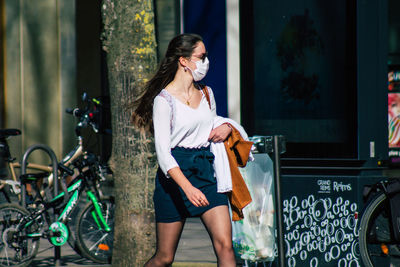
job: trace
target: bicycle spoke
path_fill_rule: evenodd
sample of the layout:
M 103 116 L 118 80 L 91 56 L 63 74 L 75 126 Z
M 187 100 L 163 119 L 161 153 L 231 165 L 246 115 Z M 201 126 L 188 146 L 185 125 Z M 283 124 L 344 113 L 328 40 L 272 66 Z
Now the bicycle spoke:
M 9 258 L 8 253 L 7 251 L 8 251 L 6 247 L 5 252 L 8 266 L 9 264 L 10 266 L 9 262 Z
M 89 232 L 86 232 L 83 236 L 88 242 L 91 241 L 91 243 L 95 243 L 89 248 L 87 248 L 91 251 L 94 249 L 92 248 L 96 246 L 108 236 L 108 233 L 107 233 L 103 235 L 104 231 L 105 230 L 97 229 Z M 99 234 L 101 236 L 102 236 L 99 240 L 98 238 Z M 94 226 L 97 227 L 97 226 L 98 225 Z
M 0 260 L 0 264 L 6 264 L 8 266 L 10 265 L 9 260 L 9 256 L 7 252 L 7 248 L 6 250 L 5 248 L 1 256 Z
M 108 234 L 103 235 L 97 242 L 96 242 L 92 245 L 93 246 L 88 249 L 91 251 L 96 247 L 98 248 L 98 244 L 100 244 L 100 242 L 104 240 L 108 235 Z
M 90 204 L 81 212 L 79 222 L 77 226 L 79 238 L 79 243 L 86 255 L 91 259 L 97 262 L 101 263 L 105 263 L 110 262 L 112 253 L 113 231 L 109 232 L 105 231 L 103 226 L 96 214 L 93 213 L 94 209 L 93 204 Z M 110 228 L 113 229 L 113 204 L 109 201 L 102 201 L 100 204 L 102 211 L 102 215 L 105 221 Z
M 400 256 L 400 248 L 393 238 L 391 231 L 391 227 L 390 214 L 388 202 L 384 194 L 380 194 L 367 206 L 361 219 L 359 241 L 362 262 L 363 261 L 366 267 L 376 266 L 382 266 L 386 264 L 392 264 L 392 261 Z
M 1 229 L 0 242 L 1 242 L 0 249 L 0 265 L 5 266 L 28 266 L 30 262 L 37 253 L 39 240 L 27 237 L 27 234 L 32 233 L 31 229 L 38 229 L 37 224 L 33 222 L 27 226 L 19 228 L 19 224 L 24 216 L 30 214 L 25 209 L 18 205 L 14 204 L 2 204 L 0 207 L 0 225 Z

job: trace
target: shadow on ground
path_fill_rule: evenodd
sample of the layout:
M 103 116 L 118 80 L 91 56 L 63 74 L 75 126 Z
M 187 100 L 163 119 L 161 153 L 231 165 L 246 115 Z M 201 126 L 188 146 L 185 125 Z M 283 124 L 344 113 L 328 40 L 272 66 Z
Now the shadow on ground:
M 67 256 L 62 256 L 60 262 L 59 266 L 77 266 L 75 267 L 82 266 L 88 267 L 107 266 L 112 266 L 109 264 L 98 264 L 91 261 L 87 259 L 83 258 L 79 255 L 65 255 Z M 54 257 L 40 257 L 42 258 L 37 258 L 32 262 L 30 266 L 33 267 L 43 267 L 56 266 L 54 261 Z

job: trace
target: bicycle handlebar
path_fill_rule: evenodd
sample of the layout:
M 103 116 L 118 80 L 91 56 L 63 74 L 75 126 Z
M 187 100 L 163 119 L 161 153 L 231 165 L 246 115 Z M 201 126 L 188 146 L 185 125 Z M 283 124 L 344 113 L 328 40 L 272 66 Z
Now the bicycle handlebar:
M 71 114 L 74 116 L 79 118 L 80 117 L 85 113 L 84 111 L 78 108 L 73 109 L 71 108 L 67 108 L 66 111 L 66 113 Z
M 96 109 L 97 106 L 101 106 L 101 102 L 95 98 L 90 99 L 88 98 L 86 93 L 84 93 L 82 98 L 85 103 L 87 103 L 87 105 L 85 109 L 76 108 L 72 109 L 73 108 L 69 108 L 65 109 L 66 113 L 70 114 L 80 119 L 80 120 L 76 127 L 75 131 L 77 136 L 81 136 L 80 130 L 88 125 L 92 126 L 93 131 L 96 133 L 99 131 L 98 126 L 95 120 L 96 116 L 98 112 Z M 93 109 L 90 108 L 91 104 L 95 104 Z
M 74 175 L 74 171 L 69 168 L 63 164 L 62 163 L 58 163 L 58 165 L 59 169 L 60 169 L 65 172 L 69 175 L 72 176 Z

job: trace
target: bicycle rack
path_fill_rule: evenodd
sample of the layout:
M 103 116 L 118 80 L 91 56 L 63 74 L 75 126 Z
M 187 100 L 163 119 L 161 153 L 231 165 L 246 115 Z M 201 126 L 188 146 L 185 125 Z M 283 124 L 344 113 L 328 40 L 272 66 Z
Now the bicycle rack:
M 55 154 L 53 150 L 49 147 L 45 145 L 41 144 L 37 144 L 29 147 L 26 151 L 23 156 L 21 166 L 21 175 L 26 174 L 26 170 L 28 162 L 27 160 L 29 156 L 33 151 L 38 150 L 42 150 L 46 152 L 50 158 L 52 163 L 53 184 L 54 196 L 58 196 L 58 162 Z M 55 246 L 54 251 L 54 260 L 55 266 L 60 266 L 61 250 L 60 246 Z M 26 208 L 26 188 L 23 183 L 21 186 L 21 205 Z M 55 210 L 54 215 L 55 220 L 58 218 Z

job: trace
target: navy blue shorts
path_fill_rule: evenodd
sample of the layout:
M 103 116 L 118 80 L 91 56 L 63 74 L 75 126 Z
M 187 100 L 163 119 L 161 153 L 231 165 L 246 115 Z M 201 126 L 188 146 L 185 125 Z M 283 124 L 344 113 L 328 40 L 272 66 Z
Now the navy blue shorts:
M 205 207 L 195 207 L 187 198 L 183 191 L 175 182 L 172 178 L 167 178 L 163 173 L 159 167 L 155 181 L 155 189 L 153 197 L 156 217 L 156 222 L 173 222 L 180 221 L 188 217 L 198 217 L 206 211 L 220 205 L 228 205 L 228 200 L 226 194 L 217 192 L 217 186 L 213 166 L 214 156 L 210 151 L 209 147 L 198 149 L 189 149 L 177 147 L 170 151 L 177 162 L 183 173 L 193 186 L 201 190 L 208 200 L 209 205 Z

